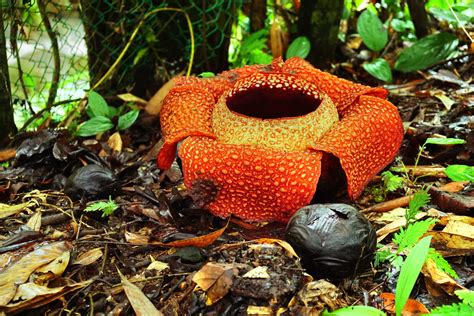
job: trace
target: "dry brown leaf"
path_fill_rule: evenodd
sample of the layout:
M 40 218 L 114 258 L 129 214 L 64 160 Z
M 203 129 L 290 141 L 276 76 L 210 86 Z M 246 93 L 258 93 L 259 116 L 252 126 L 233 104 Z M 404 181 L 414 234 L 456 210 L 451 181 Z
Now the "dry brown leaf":
M 110 148 L 111 149 L 116 152 L 121 152 L 122 150 L 123 144 L 120 133 L 118 132 L 116 132 L 112 134 L 107 141 L 107 144 Z
M 474 226 L 458 221 L 449 221 L 445 227 L 442 231 L 446 233 L 450 233 L 463 236 L 469 238 L 474 239 Z
M 233 265 L 225 264 L 221 264 L 209 262 L 200 269 L 193 277 L 192 281 L 196 283 L 207 295 L 206 305 L 210 306 L 225 296 L 229 291 L 233 283 L 233 277 L 238 274 L 238 270 Z
M 62 297 L 68 293 L 89 285 L 93 281 L 88 280 L 83 282 L 77 283 L 55 288 L 49 288 L 32 283 L 28 283 L 20 285 L 17 292 L 20 294 L 14 297 L 24 297 L 29 299 L 6 305 L 4 308 L 0 307 L 0 310 L 8 314 L 18 313 L 27 309 L 34 309 L 51 302 Z
M 39 284 L 43 284 L 50 280 L 58 277 L 62 275 L 66 269 L 69 263 L 70 257 L 70 251 L 66 251 L 51 262 L 35 270 L 34 274 L 32 275 L 35 283 Z
M 121 94 L 117 95 L 119 98 L 126 102 L 130 102 L 135 103 L 139 105 L 146 105 L 147 103 L 147 101 L 130 93 L 124 93 L 126 94 Z
M 273 310 L 271 307 L 261 306 L 248 306 L 246 312 L 248 316 L 272 316 L 274 315 Z
M 381 242 L 385 237 L 389 235 L 389 234 L 399 230 L 401 226 L 402 227 L 406 225 L 406 218 L 404 217 L 396 220 L 384 226 L 378 230 L 377 231 L 377 242 Z M 415 217 L 417 220 L 422 218 L 426 216 L 428 214 L 425 212 L 418 212 Z
M 75 265 L 80 265 L 84 266 L 89 265 L 95 262 L 100 258 L 103 256 L 102 248 L 98 247 L 97 247 L 79 255 L 73 263 Z
M 0 306 L 4 306 L 9 303 L 11 299 L 15 296 L 16 290 L 19 285 L 24 283 L 36 269 L 54 260 L 60 256 L 65 252 L 71 249 L 73 247 L 68 243 L 63 241 L 61 242 L 57 242 L 45 245 L 27 254 L 0 273 Z
M 20 204 L 12 205 L 4 204 L 0 203 L 0 219 L 2 219 L 18 213 L 35 204 L 32 202 L 25 202 Z
M 438 268 L 435 263 L 432 259 L 428 259 L 423 266 L 421 271 L 424 275 L 428 291 L 434 296 L 440 296 L 442 292 L 446 293 L 450 295 L 454 295 L 454 291 L 459 290 L 464 290 L 465 288 L 459 284 L 450 276 L 443 271 Z
M 147 268 L 147 270 L 155 270 L 158 272 L 160 272 L 166 269 L 169 269 L 169 265 L 168 263 L 156 260 L 155 261 L 152 257 L 152 261 Z
M 474 255 L 474 239 L 467 237 L 455 234 L 445 232 L 441 231 L 431 231 L 426 234 L 432 236 L 431 244 L 443 257 L 456 256 L 461 256 Z
M 42 212 L 38 211 L 34 213 L 28 221 L 26 225 L 28 227 L 32 230 L 35 231 L 40 231 L 41 225 Z
M 148 244 L 149 238 L 150 237 L 139 234 L 126 231 L 125 234 L 125 238 L 128 243 L 141 245 L 146 244 Z
M 283 240 L 278 239 L 266 238 L 259 238 L 261 239 L 252 240 L 252 242 L 257 243 L 266 244 L 264 243 L 271 244 L 276 244 L 283 248 L 287 253 L 290 257 L 294 257 L 299 258 L 292 246 L 287 242 Z
M 153 304 L 143 292 L 135 285 L 126 279 L 122 273 L 118 270 L 123 288 L 137 316 L 146 316 L 163 315 Z
M 421 303 L 416 300 L 412 299 L 408 299 L 408 300 L 404 307 L 402 311 L 402 316 L 417 316 L 421 314 L 429 313 L 429 310 Z M 380 296 L 384 301 L 384 310 L 391 313 L 395 314 L 395 295 L 392 293 L 381 293 Z
M 469 225 L 474 226 L 474 217 L 468 216 L 463 216 L 459 215 L 449 214 L 449 215 L 441 217 L 439 221 L 436 223 L 439 225 L 445 226 L 449 223 L 447 222 L 454 221 L 461 222 Z
M 282 34 L 282 30 L 278 22 L 274 20 L 270 29 L 270 46 L 273 58 L 282 57 L 285 50 L 284 49 L 284 35 Z
M 146 105 L 145 110 L 148 114 L 153 115 L 159 115 L 162 106 L 163 100 L 168 93 L 175 85 L 175 80 L 171 79 L 162 86 L 158 91 L 149 101 Z

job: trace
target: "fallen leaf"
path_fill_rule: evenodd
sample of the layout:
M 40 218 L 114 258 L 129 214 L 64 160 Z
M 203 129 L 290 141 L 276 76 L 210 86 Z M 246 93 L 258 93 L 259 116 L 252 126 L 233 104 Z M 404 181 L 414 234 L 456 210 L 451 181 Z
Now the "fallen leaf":
M 408 299 L 408 300 L 404 307 L 402 311 L 402 316 L 416 316 L 422 313 L 429 313 L 429 310 L 421 303 L 416 300 L 412 299 Z M 383 299 L 384 303 L 384 310 L 390 313 L 395 313 L 395 295 L 392 293 L 381 293 L 379 296 Z
M 455 193 L 445 192 L 437 188 L 432 187 L 429 191 L 431 198 L 431 202 L 437 205 L 441 210 L 457 214 L 468 214 L 474 210 L 474 200 L 472 197 L 468 197 Z
M 30 280 L 34 278 L 34 282 L 38 284 L 43 284 L 47 281 L 53 279 L 62 275 L 66 269 L 69 263 L 70 257 L 70 251 L 65 251 L 58 257 L 51 262 L 37 269 L 36 269 Z
M 427 259 L 421 271 L 425 278 L 426 285 L 429 293 L 435 297 L 443 296 L 445 292 L 450 295 L 454 295 L 454 291 L 459 290 L 464 290 L 465 288 L 457 283 L 454 279 L 443 271 L 438 268 L 435 263 L 432 259 Z
M 391 233 L 398 231 L 400 228 L 406 225 L 406 218 L 404 217 L 396 220 L 384 226 L 378 230 L 377 231 L 377 242 L 381 243 L 380 242 Z M 428 214 L 425 212 L 420 212 L 416 214 L 415 218 L 418 220 L 426 216 Z
M 450 233 L 463 236 L 469 238 L 474 239 L 474 226 L 465 223 L 460 221 L 449 221 L 445 227 L 442 231 L 446 233 Z
M 292 257 L 299 258 L 292 246 L 287 242 L 283 240 L 278 239 L 266 238 L 259 238 L 261 239 L 252 240 L 253 243 L 257 243 L 266 244 L 264 243 L 271 244 L 276 244 L 283 248 L 287 253 L 290 257 Z
M 158 272 L 160 272 L 166 269 L 169 269 L 169 264 L 161 261 L 156 260 L 152 260 L 152 262 L 148 265 L 147 270 L 155 270 Z
M 233 277 L 238 274 L 238 270 L 233 265 L 227 264 L 222 264 L 209 262 L 200 269 L 193 277 L 192 281 L 196 283 L 207 295 L 206 305 L 210 306 L 225 296 L 229 291 L 233 283 Z
M 38 211 L 34 213 L 28 221 L 26 225 L 28 227 L 32 230 L 35 231 L 40 231 L 41 225 L 42 212 Z
M 18 213 L 35 204 L 32 202 L 25 202 L 20 204 L 12 205 L 4 204 L 0 203 L 0 219 L 2 219 Z
M 451 221 L 455 221 L 464 223 L 470 225 L 474 226 L 474 217 L 468 216 L 463 216 L 459 215 L 449 214 L 449 215 L 441 217 L 439 221 L 436 223 L 439 225 L 445 226 Z
M 255 306 L 251 305 L 249 306 L 248 306 L 246 311 L 246 315 L 253 316 L 272 316 L 274 315 L 273 310 L 271 307 L 261 306 Z
M 11 299 L 15 296 L 16 290 L 19 285 L 24 283 L 36 269 L 54 260 L 72 247 L 69 243 L 62 241 L 44 245 L 27 254 L 0 273 L 0 306 L 4 306 L 9 303 Z
M 441 90 L 434 90 L 436 91 L 431 91 L 430 94 L 440 100 L 448 111 L 451 110 L 452 107 L 456 102 L 447 96 L 445 92 Z
M 117 95 L 119 98 L 126 102 L 132 102 L 141 105 L 146 105 L 148 102 L 145 100 L 130 93 L 124 93 L 126 94 L 121 94 Z
M 126 279 L 124 275 L 118 270 L 121 280 L 122 285 L 126 295 L 130 302 L 137 316 L 146 316 L 163 315 L 153 304 L 143 292 L 135 285 Z
M 107 144 L 110 148 L 111 149 L 116 152 L 121 152 L 123 144 L 120 133 L 118 132 L 116 132 L 112 134 L 107 141 Z
M 17 293 L 19 293 L 18 297 L 31 298 L 6 305 L 6 307 L 0 308 L 0 310 L 8 314 L 15 314 L 27 309 L 35 310 L 34 309 L 47 304 L 55 300 L 63 297 L 68 293 L 77 290 L 86 286 L 93 282 L 90 280 L 55 288 L 50 288 L 32 283 L 21 284 L 18 288 Z
M 429 231 L 427 234 L 432 236 L 431 246 L 437 250 L 443 257 L 458 256 L 465 256 L 474 255 L 474 239 L 460 235 L 445 232 L 441 231 Z
M 80 265 L 84 266 L 89 265 L 95 262 L 100 258 L 103 256 L 102 248 L 98 247 L 90 250 L 77 256 L 76 260 L 73 263 L 73 265 Z
M 266 279 L 270 278 L 270 276 L 267 271 L 268 269 L 268 267 L 264 266 L 259 266 L 249 271 L 243 275 L 243 278 L 258 279 Z
M 149 238 L 149 236 L 145 236 L 140 234 L 134 233 L 127 231 L 126 231 L 124 235 L 125 235 L 125 240 L 129 243 L 133 244 L 140 245 L 148 244 Z

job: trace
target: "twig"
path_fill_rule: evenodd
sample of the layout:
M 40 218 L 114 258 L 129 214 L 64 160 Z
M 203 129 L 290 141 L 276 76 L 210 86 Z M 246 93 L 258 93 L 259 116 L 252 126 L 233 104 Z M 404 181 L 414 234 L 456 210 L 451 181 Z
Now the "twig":
M 45 28 L 50 39 L 51 40 L 53 57 L 54 61 L 54 67 L 52 80 L 48 98 L 46 107 L 52 107 L 57 94 L 59 80 L 60 74 L 60 59 L 58 43 L 57 39 L 56 34 L 53 30 L 46 11 L 46 6 L 43 0 L 38 0 L 37 2 L 38 6 Z
M 413 195 L 409 195 L 398 198 L 392 200 L 379 203 L 365 209 L 361 210 L 361 213 L 376 212 L 384 212 L 392 210 L 399 207 L 407 206 L 412 198 L 413 198 Z

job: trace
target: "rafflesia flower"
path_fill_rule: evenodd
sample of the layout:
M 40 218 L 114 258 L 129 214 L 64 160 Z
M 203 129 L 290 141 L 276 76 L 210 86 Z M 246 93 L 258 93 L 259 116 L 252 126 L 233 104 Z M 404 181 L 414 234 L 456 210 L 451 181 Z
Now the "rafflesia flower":
M 211 78 L 179 78 L 164 100 L 160 118 L 164 144 L 158 155 L 157 162 L 160 169 L 168 169 L 175 158 L 178 145 L 182 140 L 178 154 L 182 161 L 185 184 L 198 206 L 207 208 L 217 216 L 226 217 L 232 214 L 245 220 L 254 221 L 288 221 L 292 214 L 310 202 L 316 190 L 320 177 L 331 180 L 333 169 L 325 165 L 328 157 L 337 157 L 346 176 L 348 196 L 353 199 L 358 197 L 371 178 L 392 161 L 402 141 L 403 131 L 400 117 L 395 106 L 385 100 L 388 92 L 382 88 L 373 88 L 348 81 L 316 69 L 301 58 L 292 58 L 284 62 L 280 59 L 274 60 L 271 65 L 255 65 L 227 71 Z

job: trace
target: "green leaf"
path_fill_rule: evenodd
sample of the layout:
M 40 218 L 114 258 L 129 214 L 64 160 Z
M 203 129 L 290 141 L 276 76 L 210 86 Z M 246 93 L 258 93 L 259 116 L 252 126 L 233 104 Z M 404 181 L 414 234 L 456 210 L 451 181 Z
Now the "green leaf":
M 466 290 L 456 290 L 454 293 L 461 299 L 463 303 L 467 304 L 474 307 L 474 291 Z
M 437 252 L 434 248 L 430 248 L 428 254 L 428 258 L 432 259 L 435 264 L 436 264 L 437 268 L 454 278 L 459 278 L 457 274 L 453 268 L 451 266 L 448 261 L 445 260 L 441 254 Z
M 215 73 L 211 72 L 203 72 L 197 76 L 200 76 L 198 77 L 205 78 L 210 78 L 215 76 Z
M 133 65 L 134 65 L 138 64 L 143 57 L 148 53 L 148 47 L 147 47 L 140 49 L 137 53 L 133 61 Z
M 460 304 L 444 305 L 436 308 L 432 310 L 431 309 L 429 316 L 449 316 L 472 315 L 473 311 L 473 307 L 468 305 L 469 304 L 462 303 L 458 303 Z
M 357 30 L 363 41 L 366 46 L 370 49 L 374 51 L 379 51 L 384 48 L 388 40 L 388 33 L 384 26 L 382 22 L 377 15 L 366 9 L 359 17 L 357 24 Z
M 462 139 L 452 138 L 428 138 L 425 142 L 425 146 L 426 144 L 445 145 L 452 145 L 465 144 L 466 142 L 466 141 Z
M 456 181 L 467 181 L 474 182 L 474 166 L 460 165 L 455 164 L 447 167 L 444 171 L 445 173 L 451 180 Z
M 116 107 L 108 106 L 108 114 L 107 118 L 108 116 L 111 120 L 114 116 L 116 116 L 118 112 L 118 109 Z
M 332 312 L 328 312 L 327 310 L 323 311 L 322 316 L 383 316 L 387 315 L 383 312 L 373 307 L 369 306 L 350 306 L 352 307 L 347 307 L 336 310 Z
M 90 212 L 101 211 L 102 213 L 102 217 L 105 217 L 111 215 L 119 206 L 114 202 L 110 196 L 108 201 L 99 201 L 94 203 L 90 205 L 83 210 L 86 212 Z
M 428 231 L 430 227 L 436 223 L 436 219 L 428 219 L 423 221 L 418 221 L 411 224 L 405 229 L 401 228 L 400 232 L 396 233 L 392 241 L 398 246 L 398 253 L 401 253 L 403 250 L 408 249 L 414 246 L 424 234 Z
M 410 47 L 406 48 L 401 52 L 397 61 L 394 66 L 395 69 L 404 72 L 411 72 L 427 68 L 449 57 L 457 48 L 459 41 L 455 35 L 448 33 L 438 33 L 427 36 L 416 42 Z
M 311 46 L 309 39 L 305 36 L 300 36 L 296 38 L 295 38 L 289 46 L 286 52 L 286 58 L 288 59 L 292 57 L 295 57 L 306 58 L 310 52 Z
M 110 119 L 104 116 L 96 116 L 81 124 L 76 134 L 78 136 L 84 137 L 96 135 L 104 132 L 110 129 L 114 126 Z
M 378 79 L 387 82 L 391 82 L 392 80 L 392 74 L 391 69 L 388 63 L 385 59 L 381 58 L 378 58 L 373 61 L 369 63 L 365 63 L 364 62 L 363 67 L 369 74 Z
M 414 219 L 416 215 L 419 211 L 421 207 L 425 206 L 430 200 L 430 195 L 429 195 L 427 190 L 425 188 L 424 190 L 420 190 L 415 193 L 412 200 L 410 200 L 409 205 L 409 207 L 405 215 L 407 222 L 407 224 Z
M 424 238 L 411 250 L 404 263 L 401 269 L 395 292 L 395 307 L 396 315 L 400 316 L 413 288 L 427 256 L 432 236 L 429 236 Z
M 385 190 L 389 192 L 392 192 L 398 189 L 403 187 L 404 181 L 402 177 L 395 175 L 389 171 L 386 171 L 381 174 L 382 178 L 382 180 L 384 183 Z
M 398 32 L 403 32 L 407 30 L 413 30 L 414 28 L 414 26 L 412 22 L 411 21 L 407 21 L 395 18 L 391 21 L 391 25 L 394 30 Z
M 119 117 L 117 127 L 118 130 L 123 130 L 128 128 L 135 122 L 138 117 L 139 113 L 139 110 L 132 110 L 127 113 Z
M 88 96 L 88 106 L 90 110 L 94 117 L 100 116 L 107 117 L 108 115 L 108 107 L 107 103 L 103 97 L 99 94 L 97 92 L 90 90 Z

